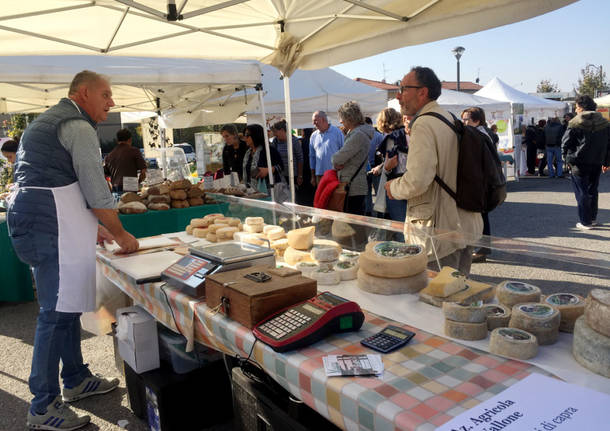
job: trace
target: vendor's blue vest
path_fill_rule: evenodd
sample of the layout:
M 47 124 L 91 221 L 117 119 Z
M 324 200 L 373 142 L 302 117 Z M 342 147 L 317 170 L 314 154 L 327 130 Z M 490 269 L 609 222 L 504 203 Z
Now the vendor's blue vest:
M 17 162 L 15 166 L 15 181 L 22 187 L 30 186 L 45 187 L 61 187 L 77 182 L 77 177 L 73 167 L 72 158 L 68 151 L 63 146 L 58 137 L 58 130 L 61 123 L 71 119 L 79 119 L 87 121 L 95 128 L 96 124 L 83 109 L 80 114 L 71 99 L 63 98 L 59 103 L 39 116 L 27 128 L 21 140 L 17 154 Z

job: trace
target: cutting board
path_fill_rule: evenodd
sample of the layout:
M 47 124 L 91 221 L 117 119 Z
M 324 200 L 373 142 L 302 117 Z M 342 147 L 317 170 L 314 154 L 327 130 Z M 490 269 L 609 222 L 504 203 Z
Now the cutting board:
M 139 246 L 139 250 L 167 247 L 173 246 L 179 244 L 179 242 L 170 238 L 161 236 L 138 239 Z M 121 247 L 114 241 L 110 243 L 106 242 L 105 241 L 104 245 L 107 251 L 112 252 L 118 251 Z
M 421 301 L 441 308 L 443 302 L 453 302 L 463 304 L 473 303 L 480 300 L 484 302 L 488 302 L 494 298 L 495 294 L 495 287 L 491 285 L 470 280 L 466 280 L 466 284 L 467 288 L 447 297 L 437 297 L 427 293 L 428 288 L 425 288 L 419 292 L 419 297 Z
M 160 251 L 158 252 L 131 256 L 115 260 L 111 262 L 111 266 L 133 278 L 139 284 L 148 282 L 161 281 L 161 272 L 181 258 L 181 255 L 172 251 Z

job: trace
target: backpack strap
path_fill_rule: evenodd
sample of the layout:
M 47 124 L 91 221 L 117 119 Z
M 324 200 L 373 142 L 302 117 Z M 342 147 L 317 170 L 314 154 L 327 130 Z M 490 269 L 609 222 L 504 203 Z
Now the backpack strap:
M 426 112 L 419 115 L 413 119 L 411 123 L 411 128 L 416 119 L 422 116 L 431 116 L 437 118 L 443 122 L 454 131 L 458 138 L 458 143 L 461 136 L 461 134 L 457 127 L 452 123 L 444 116 L 438 113 L 434 112 Z M 434 179 L 453 199 L 457 201 L 457 195 L 436 173 Z M 458 121 L 454 114 L 450 113 L 455 121 Z

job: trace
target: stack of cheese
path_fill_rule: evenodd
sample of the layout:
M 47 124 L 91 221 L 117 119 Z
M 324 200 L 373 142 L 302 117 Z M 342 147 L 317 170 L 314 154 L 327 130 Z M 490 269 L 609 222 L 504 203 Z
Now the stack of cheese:
M 504 281 L 497 286 L 496 293 L 497 298 L 500 303 L 510 308 L 517 304 L 535 302 L 539 302 L 541 298 L 541 290 L 536 286 L 518 281 Z
M 359 268 L 357 274 L 359 288 L 372 293 L 390 295 L 417 292 L 426 287 L 428 280 L 426 268 L 427 264 L 427 257 L 424 250 L 421 246 L 392 241 L 368 242 L 365 251 L 359 256 Z
M 336 285 L 342 280 L 346 280 L 355 278 L 355 274 L 352 278 L 350 272 L 350 268 L 337 268 L 336 265 L 339 261 L 339 257 L 342 252 L 342 248 L 336 241 L 321 239 L 314 239 L 313 245 L 311 249 L 311 255 L 319 267 L 312 270 L 309 276 L 317 281 L 321 285 Z
M 486 338 L 488 329 L 487 326 L 487 311 L 482 305 L 482 300 L 473 304 L 465 305 L 449 302 L 443 302 L 442 308 L 445 318 L 444 331 L 446 335 L 453 338 L 472 341 Z
M 509 327 L 521 329 L 535 336 L 539 345 L 548 345 L 556 342 L 559 334 L 560 314 L 558 310 L 544 303 L 529 302 L 518 304 L 513 306 L 509 323 Z
M 511 314 L 511 309 L 503 304 L 487 304 L 483 306 L 487 314 L 487 327 L 490 332 L 497 328 L 502 327 L 507 327 L 509 323 Z
M 451 267 L 442 267 L 440 272 L 433 278 L 430 281 L 428 286 L 419 292 L 419 299 L 432 305 L 441 307 L 444 302 L 452 302 L 462 304 L 470 304 L 479 301 L 487 302 L 492 299 L 495 293 L 494 286 L 468 279 L 463 273 Z
M 497 327 L 491 332 L 490 339 L 490 352 L 495 354 L 523 360 L 533 358 L 538 353 L 538 342 L 536 336 L 522 329 L 506 327 Z
M 237 218 L 226 217 L 222 214 L 209 214 L 202 218 L 192 219 L 190 223 L 186 228 L 187 233 L 199 238 L 203 238 L 211 242 L 219 242 L 232 240 L 235 233 L 240 231 L 242 227 L 241 221 Z
M 263 230 L 265 226 L 263 217 L 248 217 L 244 220 L 243 231 L 234 233 L 233 239 L 240 242 L 263 246 L 267 246 L 267 237 L 264 235 Z
M 292 230 L 287 233 L 287 240 L 288 246 L 285 250 L 284 255 L 284 261 L 289 265 L 295 266 L 300 262 L 311 262 L 315 263 L 312 255 L 311 254 L 311 249 L 313 246 L 315 231 L 315 226 L 308 227 Z
M 556 309 L 560 312 L 560 320 L 559 331 L 571 333 L 573 332 L 576 319 L 584 313 L 585 303 L 585 299 L 579 295 L 568 293 L 556 293 L 543 298 L 542 302 Z
M 584 311 L 584 315 L 577 318 L 574 327 L 574 331 L 572 351 L 574 358 L 583 366 L 596 373 L 604 376 L 610 379 L 610 290 L 598 289 L 593 289 L 586 298 Z

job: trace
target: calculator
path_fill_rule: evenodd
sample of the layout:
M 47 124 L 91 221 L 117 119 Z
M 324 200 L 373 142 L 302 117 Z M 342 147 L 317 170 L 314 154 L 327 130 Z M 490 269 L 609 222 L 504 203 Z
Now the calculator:
M 314 297 L 280 311 L 266 318 L 252 330 L 255 337 L 267 344 L 277 352 L 282 352 L 306 346 L 314 343 L 333 333 L 359 330 L 364 320 L 364 314 L 356 303 L 328 292 L 324 292 Z
M 415 333 L 400 327 L 389 325 L 381 331 L 369 337 L 362 340 L 361 344 L 372 349 L 383 353 L 387 353 L 406 345 L 415 334 Z

